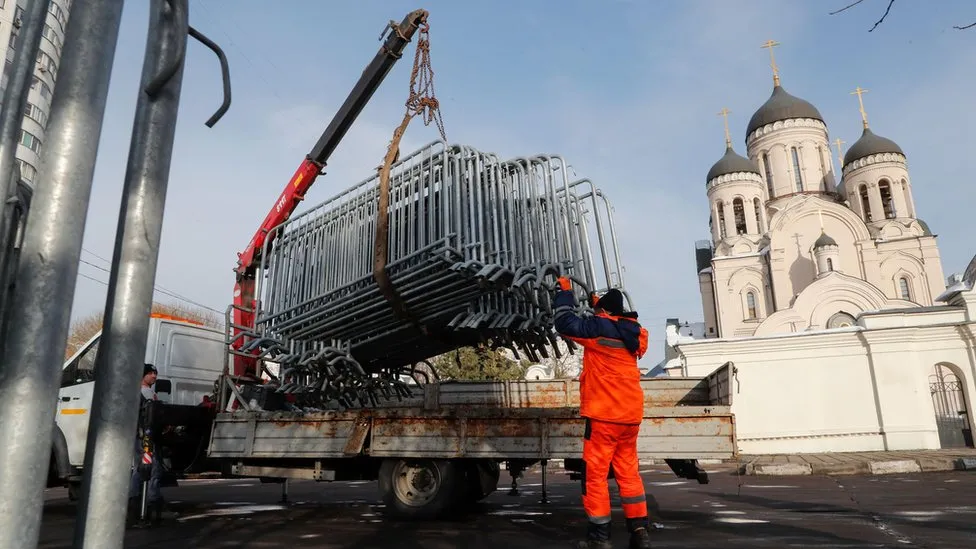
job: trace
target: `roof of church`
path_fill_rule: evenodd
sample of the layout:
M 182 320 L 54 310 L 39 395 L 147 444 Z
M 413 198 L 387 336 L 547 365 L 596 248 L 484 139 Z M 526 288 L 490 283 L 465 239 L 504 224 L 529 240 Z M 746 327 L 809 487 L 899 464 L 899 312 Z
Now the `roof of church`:
M 750 160 L 736 153 L 730 145 L 728 145 L 724 156 L 715 163 L 708 172 L 706 178 L 706 183 L 719 176 L 735 173 L 744 172 L 760 174 L 758 166 Z
M 887 138 L 878 135 L 872 132 L 869 128 L 865 128 L 861 136 L 848 150 L 844 156 L 844 164 L 845 166 L 855 161 L 875 154 L 890 153 L 904 154 L 903 150 L 893 141 Z
M 771 123 L 778 121 L 797 118 L 809 118 L 824 121 L 822 115 L 812 104 L 807 101 L 789 94 L 782 86 L 776 84 L 770 97 L 753 115 L 749 122 L 746 135 L 750 135 L 757 129 Z
M 814 249 L 829 246 L 837 246 L 836 241 L 822 231 L 821 236 L 815 241 L 814 245 Z

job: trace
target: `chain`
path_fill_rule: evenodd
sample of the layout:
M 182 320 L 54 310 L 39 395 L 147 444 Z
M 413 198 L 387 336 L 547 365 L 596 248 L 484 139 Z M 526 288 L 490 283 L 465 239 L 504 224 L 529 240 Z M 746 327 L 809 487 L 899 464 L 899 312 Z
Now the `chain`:
M 410 81 L 409 96 L 406 102 L 407 112 L 413 116 L 421 116 L 425 125 L 429 126 L 431 122 L 436 122 L 441 138 L 446 141 L 446 136 L 439 104 L 434 91 L 434 72 L 431 65 L 430 57 L 429 24 L 425 17 L 418 29 L 418 38 Z

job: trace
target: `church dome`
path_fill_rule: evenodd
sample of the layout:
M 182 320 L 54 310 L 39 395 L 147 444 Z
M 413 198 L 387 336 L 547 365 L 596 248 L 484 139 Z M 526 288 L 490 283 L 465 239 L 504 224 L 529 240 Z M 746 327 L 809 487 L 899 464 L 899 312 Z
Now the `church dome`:
M 799 118 L 808 118 L 825 122 L 819 111 L 809 102 L 789 94 L 782 86 L 776 84 L 770 97 L 753 115 L 749 122 L 746 135 L 750 135 L 756 130 L 768 124 L 778 121 Z
M 893 141 L 889 139 L 878 135 L 872 132 L 869 128 L 865 128 L 861 136 L 848 150 L 844 156 L 844 166 L 862 158 L 877 154 L 890 153 L 896 153 L 904 156 L 902 149 Z
M 829 246 L 838 246 L 835 240 L 822 231 L 821 236 L 815 241 L 814 245 L 814 249 L 822 248 Z
M 724 156 L 713 165 L 706 176 L 706 183 L 717 177 L 734 173 L 746 172 L 761 175 L 758 166 L 750 160 L 736 153 L 731 146 L 728 146 Z

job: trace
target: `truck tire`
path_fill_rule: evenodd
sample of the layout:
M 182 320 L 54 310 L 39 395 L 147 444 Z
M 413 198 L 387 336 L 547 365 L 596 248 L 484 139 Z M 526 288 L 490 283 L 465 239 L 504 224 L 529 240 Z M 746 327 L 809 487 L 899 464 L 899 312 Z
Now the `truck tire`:
M 465 475 L 460 465 L 450 460 L 410 459 L 384 459 L 379 470 L 378 482 L 381 498 L 388 514 L 402 518 L 415 519 L 432 519 L 446 515 L 449 511 L 456 508 L 465 491 Z
M 500 467 L 499 463 L 491 460 L 478 460 L 467 464 L 466 473 L 467 491 L 465 495 L 466 502 L 475 503 L 487 497 L 496 491 L 498 483 L 500 479 Z

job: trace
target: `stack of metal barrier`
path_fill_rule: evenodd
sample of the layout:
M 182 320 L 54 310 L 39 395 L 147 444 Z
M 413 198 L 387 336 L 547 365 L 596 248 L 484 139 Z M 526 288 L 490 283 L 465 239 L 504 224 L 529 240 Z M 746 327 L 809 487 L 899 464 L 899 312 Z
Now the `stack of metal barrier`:
M 272 249 L 265 251 L 264 276 L 258 276 L 260 303 L 256 327 L 264 338 L 278 341 L 290 358 L 309 357 L 341 342 L 368 373 L 416 363 L 462 346 L 486 341 L 526 353 L 532 361 L 549 355 L 555 344 L 550 301 L 556 278 L 563 274 L 573 277 L 581 290 L 599 290 L 623 285 L 609 203 L 587 180 L 571 181 L 562 157 L 545 155 L 501 161 L 494 155 L 469 147 L 436 141 L 401 159 L 391 168 L 387 270 L 390 281 L 405 304 L 409 317 L 398 318 L 372 276 L 379 175 L 366 179 L 275 229 Z M 604 220 L 609 223 L 611 246 L 607 241 Z M 599 259 L 594 262 L 594 247 L 599 248 Z M 596 235 L 591 234 L 590 220 L 595 223 Z

